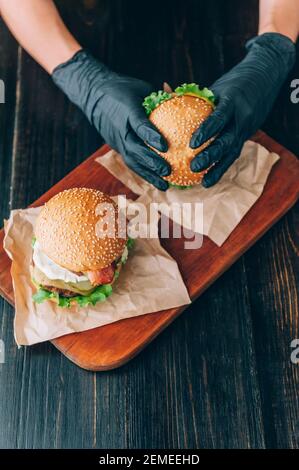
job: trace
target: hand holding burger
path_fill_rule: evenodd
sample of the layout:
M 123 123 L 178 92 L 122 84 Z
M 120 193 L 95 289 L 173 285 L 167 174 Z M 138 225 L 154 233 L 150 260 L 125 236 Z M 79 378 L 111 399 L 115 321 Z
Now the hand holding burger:
M 200 89 L 197 84 L 191 83 L 176 88 L 174 92 L 160 91 L 156 93 L 152 93 L 145 99 L 143 104 L 149 119 L 166 139 L 168 146 L 168 150 L 163 152 L 157 151 L 171 166 L 171 174 L 163 178 L 171 185 L 184 189 L 201 182 L 207 170 L 197 173 L 191 171 L 190 165 L 193 158 L 210 144 L 212 138 L 205 142 L 200 148 L 194 149 L 190 148 L 190 141 L 194 133 L 212 113 L 215 107 L 214 102 L 214 96 L 212 92 L 206 88 Z
M 166 138 L 168 145 L 168 152 L 158 152 L 171 164 L 172 172 L 165 180 L 185 188 L 201 181 L 204 187 L 210 187 L 216 183 L 239 156 L 244 142 L 254 134 L 264 122 L 285 79 L 294 64 L 296 53 L 295 45 L 290 38 L 278 33 L 265 33 L 247 42 L 248 53 L 244 60 L 219 79 L 208 89 L 200 90 L 196 84 L 183 85 L 177 88 L 174 93 L 160 92 L 149 95 L 144 102 L 149 119 Z
M 57 66 L 52 73 L 52 77 L 55 83 L 69 98 L 72 102 L 79 106 L 107 143 L 121 154 L 127 166 L 147 181 L 161 190 L 166 190 L 168 186 L 162 178 L 170 172 L 169 164 L 146 145 L 156 150 L 166 151 L 167 147 L 165 140 L 150 121 L 146 117 L 141 105 L 144 97 L 153 90 L 152 86 L 145 81 L 119 74 L 112 71 L 104 64 L 96 59 L 88 52 L 80 49 L 70 60 Z
M 203 179 L 203 185 L 209 187 L 215 184 L 239 156 L 244 142 L 254 134 L 264 122 L 274 102 L 283 83 L 294 64 L 296 55 L 296 48 L 292 40 L 282 34 L 274 33 L 265 33 L 249 41 L 246 46 L 248 51 L 247 57 L 226 74 L 218 79 L 211 87 L 216 99 L 217 107 L 213 114 L 200 126 L 191 139 L 191 146 L 198 154 L 191 163 L 191 170 L 200 173 L 214 165 Z M 217 134 L 215 140 L 208 148 L 201 152 L 204 144 Z

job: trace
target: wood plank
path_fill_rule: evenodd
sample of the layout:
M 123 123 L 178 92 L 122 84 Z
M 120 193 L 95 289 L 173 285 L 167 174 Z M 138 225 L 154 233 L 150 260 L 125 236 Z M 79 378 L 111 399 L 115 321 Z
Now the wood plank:
M 13 145 L 13 135 L 15 115 L 16 84 L 18 48 L 16 41 L 11 36 L 3 24 L 3 20 L 0 17 L 0 78 L 5 82 L 5 104 L 0 104 L 0 186 L 1 190 L 0 201 L 0 216 L 1 220 L 9 215 L 10 209 L 9 205 L 11 188 L 10 188 L 12 172 L 12 161 L 11 156 Z M 6 394 L 14 399 L 17 397 L 13 394 L 14 384 L 14 375 L 11 369 L 0 363 L 0 448 L 15 440 L 15 435 L 13 431 L 15 423 L 12 419 L 10 422 L 11 413 L 6 406 L 3 406 Z M 5 345 L 6 358 L 9 357 L 10 361 L 14 361 L 16 356 L 13 344 L 13 327 L 11 320 L 14 314 L 13 308 L 0 297 L 0 339 L 4 341 Z M 16 368 L 18 364 L 14 363 Z
M 2 130 L 0 140 L 0 183 L 1 187 L 0 208 L 0 217 L 9 216 L 9 207 L 10 185 L 12 169 L 12 162 L 9 156 L 11 155 L 13 146 L 13 135 L 15 115 L 16 87 L 18 45 L 5 28 L 3 24 L 3 20 L 0 17 L 0 79 L 3 80 L 5 87 L 5 103 L 0 103 L 0 129 Z
M 293 210 L 267 233 L 259 244 L 253 247 L 244 259 L 248 281 L 247 285 L 248 299 L 251 309 L 253 338 L 255 343 L 256 369 L 261 397 L 265 435 L 265 447 L 270 448 L 298 448 L 299 438 L 296 425 L 299 415 L 299 398 L 297 392 L 299 384 L 298 367 L 290 362 L 290 347 L 291 341 L 299 336 L 298 317 L 298 306 L 299 302 L 298 287 L 299 283 L 298 256 L 299 230 L 298 215 L 299 207 L 297 203 Z

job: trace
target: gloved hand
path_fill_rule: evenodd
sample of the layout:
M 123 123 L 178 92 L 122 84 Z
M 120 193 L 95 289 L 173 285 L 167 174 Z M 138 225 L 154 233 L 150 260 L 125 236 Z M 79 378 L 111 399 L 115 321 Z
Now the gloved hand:
M 166 190 L 169 184 L 160 177 L 170 174 L 170 165 L 153 151 L 146 146 L 144 142 L 161 151 L 167 151 L 167 143 L 154 126 L 146 117 L 142 104 L 144 97 L 153 91 L 152 85 L 140 80 L 120 75 L 109 70 L 106 66 L 95 59 L 91 54 L 84 50 L 80 50 L 68 61 L 55 68 L 52 74 L 53 81 L 68 96 L 71 101 L 81 108 L 89 120 L 96 128 L 108 144 L 114 149 L 121 153 L 127 166 L 146 180 L 161 190 Z
M 246 45 L 248 53 L 244 60 L 215 82 L 210 88 L 215 94 L 217 107 L 207 120 L 203 123 L 193 135 L 190 144 L 191 148 L 197 148 L 210 138 L 216 136 L 215 141 L 201 153 L 192 160 L 190 167 L 192 171 L 199 172 L 214 164 L 203 179 L 203 186 L 209 187 L 215 184 L 240 154 L 244 142 L 253 135 L 263 123 L 268 114 L 283 83 L 294 64 L 296 52 L 294 43 L 287 37 L 277 33 L 267 33 L 249 40 Z

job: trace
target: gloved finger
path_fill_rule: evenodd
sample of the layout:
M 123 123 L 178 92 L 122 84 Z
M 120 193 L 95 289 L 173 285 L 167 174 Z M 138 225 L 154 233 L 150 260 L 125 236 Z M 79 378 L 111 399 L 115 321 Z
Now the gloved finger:
M 126 139 L 126 145 L 127 153 L 134 154 L 134 158 L 143 166 L 149 169 L 155 173 L 161 176 L 168 176 L 171 172 L 171 168 L 169 163 L 165 159 L 158 155 L 144 144 L 133 132 L 128 132 Z
M 237 150 L 230 152 L 210 169 L 203 179 L 202 184 L 206 189 L 216 184 L 220 180 L 223 175 L 233 163 L 239 156 L 241 152 L 242 146 L 238 146 Z
M 144 111 L 140 105 L 140 110 L 136 109 L 132 112 L 130 117 L 129 122 L 132 128 L 139 138 L 144 141 L 149 145 L 162 152 L 166 152 L 168 148 L 167 142 L 165 138 L 160 134 L 158 130 L 149 120 L 146 116 Z
M 214 112 L 205 120 L 193 134 L 190 143 L 190 148 L 198 148 L 205 142 L 216 135 L 221 132 L 231 119 L 233 112 L 233 103 L 229 100 L 223 99 L 218 105 Z
M 168 188 L 168 183 L 156 174 L 147 168 L 141 165 L 136 159 L 134 155 L 129 155 L 127 153 L 124 159 L 127 166 L 133 171 L 146 181 L 154 186 L 158 189 L 162 191 L 166 191 Z
M 204 150 L 194 157 L 190 163 L 190 167 L 193 172 L 199 172 L 204 170 L 208 168 L 214 163 L 218 161 L 231 150 L 236 139 L 234 132 L 234 129 L 229 129 L 221 135 Z

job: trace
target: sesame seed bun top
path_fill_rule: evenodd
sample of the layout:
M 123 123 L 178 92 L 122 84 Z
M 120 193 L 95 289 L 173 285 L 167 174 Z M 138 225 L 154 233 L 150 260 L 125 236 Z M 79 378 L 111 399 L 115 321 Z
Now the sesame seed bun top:
M 118 215 L 117 206 L 109 196 L 98 190 L 86 188 L 73 188 L 59 193 L 48 201 L 43 207 L 38 217 L 35 229 L 35 236 L 45 254 L 57 264 L 73 272 L 83 272 L 101 269 L 108 266 L 123 253 L 127 239 L 118 237 Z M 111 228 L 115 231 L 115 236 L 106 230 Z
M 193 133 L 207 118 L 213 112 L 213 105 L 206 100 L 192 95 L 185 94 L 180 96 L 175 95 L 170 99 L 163 102 L 154 109 L 149 116 L 149 119 L 157 128 L 166 139 L 168 144 L 168 152 L 161 152 L 155 151 L 169 162 L 172 168 L 171 174 L 164 179 L 169 182 L 178 185 L 186 186 L 200 183 L 207 170 L 197 173 L 192 172 L 190 168 L 190 163 L 192 159 L 209 145 L 212 140 L 212 138 L 197 149 L 190 148 L 190 141 Z

